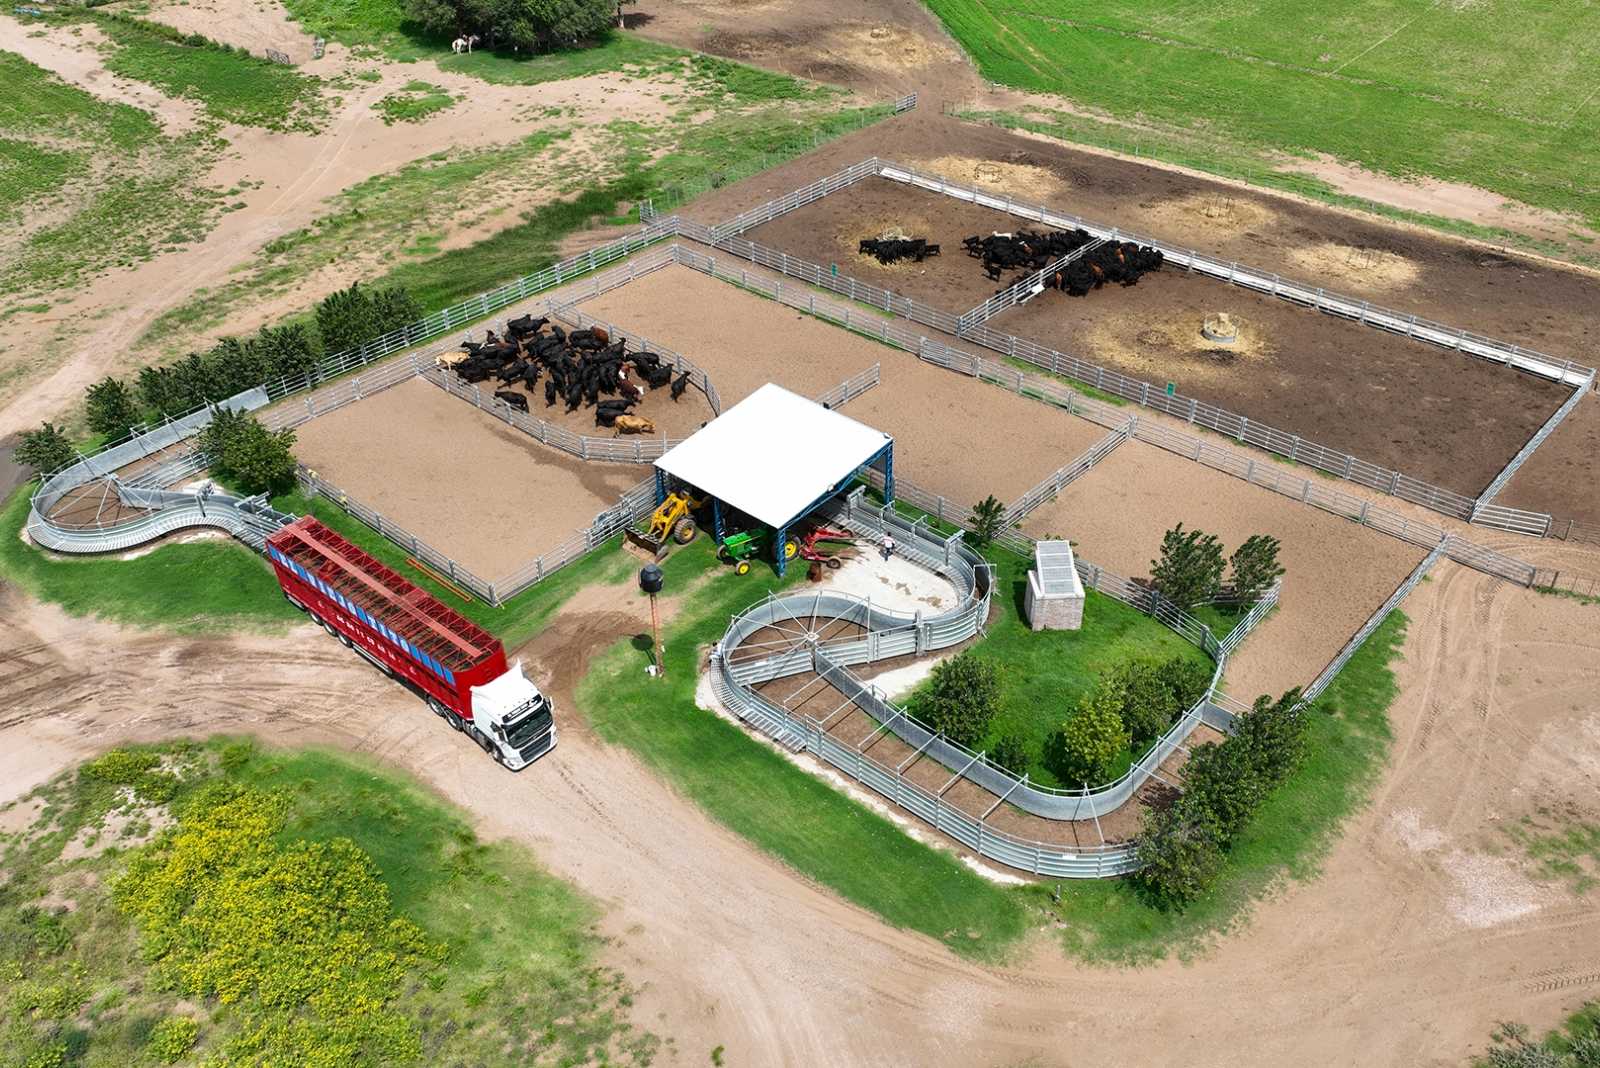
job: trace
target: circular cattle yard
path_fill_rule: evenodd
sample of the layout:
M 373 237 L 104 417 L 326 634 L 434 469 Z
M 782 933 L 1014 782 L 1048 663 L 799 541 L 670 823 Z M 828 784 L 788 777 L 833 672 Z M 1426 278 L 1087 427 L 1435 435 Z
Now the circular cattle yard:
M 299 425 L 295 450 L 306 467 L 491 582 L 510 573 L 566 540 L 648 475 L 648 466 L 590 463 L 565 455 L 421 378 L 417 377 Z

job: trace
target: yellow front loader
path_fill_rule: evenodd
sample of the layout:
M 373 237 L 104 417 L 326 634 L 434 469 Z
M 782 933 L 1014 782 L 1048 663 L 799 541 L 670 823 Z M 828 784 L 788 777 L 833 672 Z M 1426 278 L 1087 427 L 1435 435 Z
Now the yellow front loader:
M 690 511 L 701 507 L 703 501 L 692 498 L 684 491 L 672 491 L 655 511 L 639 525 L 627 529 L 626 538 L 659 559 L 669 541 L 682 545 L 689 543 L 696 536 L 697 528 Z

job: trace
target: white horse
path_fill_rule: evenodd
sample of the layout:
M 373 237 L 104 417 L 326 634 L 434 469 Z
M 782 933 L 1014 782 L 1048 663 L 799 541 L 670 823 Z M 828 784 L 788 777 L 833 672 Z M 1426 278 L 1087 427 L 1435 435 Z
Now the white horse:
M 480 37 L 476 35 L 471 35 L 457 38 L 452 42 L 452 49 L 454 54 L 461 54 L 463 51 L 470 55 L 474 45 L 480 42 Z

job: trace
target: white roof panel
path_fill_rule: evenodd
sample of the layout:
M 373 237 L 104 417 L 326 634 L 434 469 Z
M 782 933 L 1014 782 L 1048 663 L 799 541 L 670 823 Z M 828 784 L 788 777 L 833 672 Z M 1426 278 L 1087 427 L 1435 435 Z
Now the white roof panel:
M 784 526 L 891 442 L 891 436 L 771 383 L 764 385 L 657 460 L 656 467 L 772 527 Z

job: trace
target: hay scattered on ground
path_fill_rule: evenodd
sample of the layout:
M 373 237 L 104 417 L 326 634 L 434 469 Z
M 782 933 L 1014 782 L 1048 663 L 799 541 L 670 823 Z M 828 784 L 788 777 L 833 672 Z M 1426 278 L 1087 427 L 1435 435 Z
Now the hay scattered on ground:
M 1066 184 L 1048 168 L 1020 161 L 1002 161 L 963 156 L 943 156 L 922 161 L 918 167 L 955 181 L 1004 192 L 1026 199 L 1047 201 L 1060 195 Z
M 1277 350 L 1259 324 L 1233 313 L 1229 313 L 1238 338 L 1231 344 L 1220 344 L 1206 339 L 1201 332 L 1203 316 L 1175 320 L 1156 316 L 1120 315 L 1098 320 L 1090 329 L 1088 337 L 1090 352 L 1114 354 L 1118 368 L 1158 382 L 1169 380 L 1192 381 L 1197 378 L 1233 374 L 1241 364 L 1259 364 L 1270 362 Z M 1083 299 L 1095 300 L 1095 293 Z
M 874 256 L 859 252 L 859 242 L 869 239 L 906 239 L 923 238 L 939 244 L 933 234 L 932 225 L 926 215 L 909 214 L 903 215 L 861 217 L 849 220 L 848 225 L 836 232 L 835 239 L 840 249 L 838 263 L 868 264 L 877 269 L 890 271 L 925 270 L 928 263 L 919 263 L 911 259 L 904 259 L 891 264 L 880 264 Z
M 1254 200 L 1215 192 L 1197 192 L 1180 197 L 1148 203 L 1142 206 L 1151 218 L 1170 225 L 1182 227 L 1198 241 L 1206 236 L 1231 236 L 1258 229 L 1277 221 L 1277 213 Z
M 936 62 L 946 62 L 956 58 L 950 50 L 933 41 L 888 24 L 854 25 L 839 29 L 832 34 L 828 51 L 836 57 L 841 57 L 867 67 L 902 69 L 924 67 Z
M 1309 276 L 1305 281 L 1317 281 L 1322 278 L 1334 279 L 1343 284 L 1368 291 L 1377 291 L 1408 288 L 1420 277 L 1420 267 L 1410 259 L 1388 250 L 1325 242 L 1317 245 L 1291 247 L 1288 251 L 1293 262 Z

